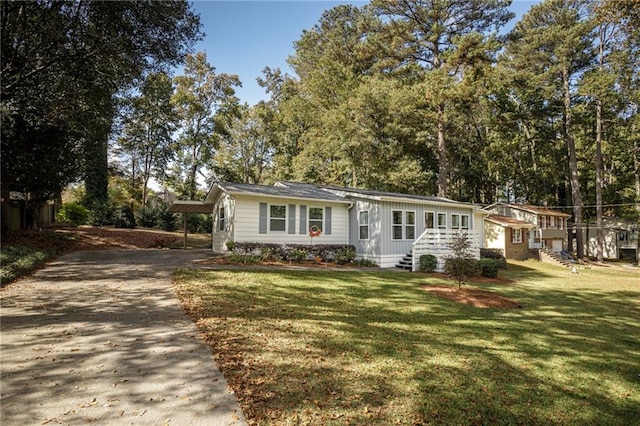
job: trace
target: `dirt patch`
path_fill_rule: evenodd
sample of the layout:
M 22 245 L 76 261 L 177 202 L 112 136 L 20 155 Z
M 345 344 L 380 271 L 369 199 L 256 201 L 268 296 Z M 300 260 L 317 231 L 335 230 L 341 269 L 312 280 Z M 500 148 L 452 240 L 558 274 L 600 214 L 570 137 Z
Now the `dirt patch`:
M 514 280 L 507 278 L 500 277 L 492 278 L 485 277 L 479 276 L 474 276 L 468 280 L 475 283 L 490 284 L 511 284 L 515 282 Z M 438 278 L 448 281 L 455 282 L 451 277 L 444 273 L 432 272 L 434 273 L 423 273 L 429 277 Z
M 513 300 L 490 291 L 480 289 L 468 288 L 460 288 L 445 286 L 434 286 L 426 285 L 421 287 L 426 291 L 439 297 L 480 308 L 518 309 L 522 306 Z

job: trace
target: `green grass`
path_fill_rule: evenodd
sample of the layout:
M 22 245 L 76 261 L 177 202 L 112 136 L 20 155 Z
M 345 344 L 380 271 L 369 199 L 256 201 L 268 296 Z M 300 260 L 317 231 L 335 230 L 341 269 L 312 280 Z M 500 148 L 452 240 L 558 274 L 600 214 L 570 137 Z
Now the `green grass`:
M 414 424 L 471 425 L 486 424 L 569 425 L 637 425 L 640 414 L 640 292 L 638 272 L 582 270 L 577 276 L 564 269 L 535 262 L 520 262 L 500 274 L 517 280 L 511 284 L 476 285 L 517 300 L 524 308 L 516 310 L 480 309 L 437 298 L 419 288 L 425 284 L 443 284 L 442 280 L 424 275 L 392 272 L 365 273 L 359 272 L 284 271 L 264 272 L 184 270 L 175 273 L 176 289 L 214 350 L 216 357 L 252 424 Z

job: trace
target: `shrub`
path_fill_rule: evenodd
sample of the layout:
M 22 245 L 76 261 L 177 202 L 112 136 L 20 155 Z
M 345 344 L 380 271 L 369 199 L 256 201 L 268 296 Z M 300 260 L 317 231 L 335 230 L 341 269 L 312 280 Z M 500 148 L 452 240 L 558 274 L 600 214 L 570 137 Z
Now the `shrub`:
M 291 249 L 289 253 L 288 260 L 295 262 L 301 262 L 306 260 L 308 255 L 306 251 L 297 249 Z
M 176 230 L 178 226 L 177 227 L 176 214 L 168 212 L 168 208 L 166 204 L 163 204 L 158 210 L 158 227 L 163 230 L 168 232 L 172 232 Z
M 116 213 L 117 209 L 115 205 L 109 202 L 94 205 L 90 212 L 89 219 L 89 223 L 93 226 L 99 227 L 103 226 L 114 225 L 115 221 Z
M 158 223 L 159 213 L 158 209 L 147 206 L 138 211 L 137 216 L 137 223 L 141 226 L 147 228 L 151 228 L 155 227 Z
M 116 214 L 114 221 L 115 227 L 120 228 L 135 228 L 136 223 L 135 220 L 135 216 L 132 207 L 128 205 L 124 205 L 117 209 Z
M 231 241 L 227 241 L 226 246 L 228 251 L 232 252 L 234 251 L 236 247 L 236 243 L 234 241 L 230 240 Z
M 260 250 L 260 257 L 262 261 L 266 261 L 275 259 L 274 258 L 274 251 L 272 248 L 266 247 L 262 247 Z
M 488 258 L 481 258 L 478 263 L 479 264 L 480 274 L 485 277 L 491 278 L 495 278 L 498 276 L 498 272 L 501 264 L 500 260 L 496 259 Z
M 478 275 L 478 268 L 479 270 L 478 260 L 471 258 L 447 258 L 445 261 L 445 272 L 457 281 L 459 288 L 463 283 L 469 277 Z
M 335 252 L 335 262 L 341 265 L 346 264 L 352 263 L 354 260 L 356 255 L 355 250 L 346 247 L 340 249 Z
M 66 223 L 76 226 L 86 224 L 89 218 L 89 211 L 83 206 L 77 203 L 65 203 L 56 215 L 56 221 Z
M 494 259 L 498 261 L 500 269 L 501 268 L 505 270 L 507 266 L 507 262 L 502 249 L 480 248 L 480 257 L 483 258 Z
M 187 224 L 188 232 L 193 233 L 208 233 L 212 232 L 212 225 L 213 227 L 212 219 L 212 215 L 208 214 L 194 214 L 192 213 L 187 215 Z
M 437 265 L 437 259 L 435 256 L 430 254 L 428 254 L 420 256 L 419 261 L 420 271 L 427 272 L 432 272 L 436 269 Z
M 448 257 L 445 262 L 445 272 L 457 281 L 459 289 L 469 275 L 470 277 L 478 274 L 478 261 L 473 258 L 471 251 L 471 243 L 466 232 L 454 236 L 448 246 L 453 251 L 453 256 Z
M 227 255 L 227 259 L 231 262 L 233 263 L 248 264 L 253 264 L 258 263 L 261 261 L 260 257 L 251 255 L 234 253 L 232 253 Z
M 354 262 L 356 265 L 364 267 L 376 267 L 377 265 L 375 262 L 369 259 L 362 258 L 360 259 L 356 259 Z

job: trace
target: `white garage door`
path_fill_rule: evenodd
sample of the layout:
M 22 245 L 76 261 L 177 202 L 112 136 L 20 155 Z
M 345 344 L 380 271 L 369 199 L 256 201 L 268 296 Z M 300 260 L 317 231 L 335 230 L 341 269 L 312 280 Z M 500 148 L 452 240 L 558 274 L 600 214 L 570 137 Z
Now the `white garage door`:
M 552 251 L 557 252 L 559 252 L 563 250 L 563 247 L 562 240 L 552 240 Z

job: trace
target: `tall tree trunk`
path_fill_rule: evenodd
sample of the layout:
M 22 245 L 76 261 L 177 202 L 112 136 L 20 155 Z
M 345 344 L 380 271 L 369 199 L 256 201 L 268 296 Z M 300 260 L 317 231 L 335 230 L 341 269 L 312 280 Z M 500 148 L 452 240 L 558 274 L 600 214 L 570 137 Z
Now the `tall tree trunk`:
M 444 104 L 438 104 L 437 119 L 438 145 L 438 163 L 439 163 L 437 184 L 438 186 L 438 197 L 447 197 L 448 187 L 448 164 L 447 151 L 445 141 L 444 118 Z
M 602 209 L 603 197 L 602 162 L 602 100 L 598 94 L 596 105 L 596 193 L 596 236 L 597 240 L 596 255 L 597 262 L 603 262 L 603 242 L 604 238 L 603 221 L 603 207 Z M 604 51 L 604 43 L 605 29 L 603 25 L 600 25 L 599 32 L 599 68 L 603 71 Z
M 569 164 L 571 191 L 574 217 L 574 222 L 576 230 L 576 246 L 577 257 L 581 260 L 584 256 L 583 229 L 582 220 L 582 202 L 579 177 L 577 163 L 576 147 L 572 129 L 572 122 L 571 99 L 569 75 L 569 71 L 565 68 L 562 72 L 563 84 L 564 110 L 564 126 L 565 140 L 567 147 L 569 158 Z

